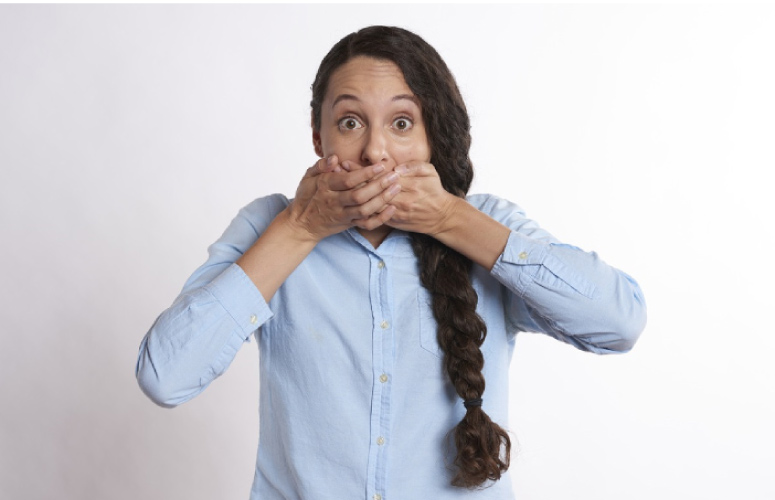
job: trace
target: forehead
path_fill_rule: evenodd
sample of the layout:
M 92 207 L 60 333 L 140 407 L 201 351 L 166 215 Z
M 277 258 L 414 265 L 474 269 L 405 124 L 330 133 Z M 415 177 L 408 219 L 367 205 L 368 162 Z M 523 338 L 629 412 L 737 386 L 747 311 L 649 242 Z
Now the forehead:
M 350 94 L 361 97 L 385 98 L 390 99 L 396 95 L 403 94 L 414 95 L 406 83 L 402 73 L 396 64 L 390 61 L 361 56 L 357 56 L 335 70 L 330 78 L 325 99 L 331 101 L 341 94 Z

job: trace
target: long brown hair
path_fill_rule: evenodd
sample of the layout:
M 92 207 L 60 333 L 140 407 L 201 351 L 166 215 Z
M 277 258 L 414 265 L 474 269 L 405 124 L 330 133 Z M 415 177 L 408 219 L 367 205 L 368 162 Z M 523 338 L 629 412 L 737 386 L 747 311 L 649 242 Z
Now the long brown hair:
M 464 417 L 454 430 L 454 440 L 457 452 L 453 463 L 457 468 L 452 484 L 459 487 L 475 488 L 488 480 L 498 480 L 509 467 L 511 442 L 505 430 L 491 420 L 476 401 L 481 398 L 485 389 L 485 382 L 482 372 L 484 361 L 480 348 L 486 336 L 486 325 L 476 311 L 478 296 L 471 283 L 470 274 L 472 263 L 469 259 L 425 234 L 412 233 L 412 246 L 419 261 L 421 282 L 433 297 L 432 309 L 438 325 L 437 335 L 439 344 L 444 352 L 444 364 L 451 383 L 460 397 L 469 403 Z M 402 72 L 407 85 L 419 99 L 431 151 L 431 161 L 438 173 L 444 190 L 464 198 L 473 179 L 473 169 L 469 156 L 471 140 L 469 116 L 453 75 L 435 49 L 417 35 L 401 28 L 381 26 L 371 26 L 346 36 L 337 43 L 322 60 L 312 87 L 313 124 L 317 131 L 321 125 L 321 108 L 331 74 L 356 55 L 394 62 Z M 501 454 L 502 445 L 506 452 Z

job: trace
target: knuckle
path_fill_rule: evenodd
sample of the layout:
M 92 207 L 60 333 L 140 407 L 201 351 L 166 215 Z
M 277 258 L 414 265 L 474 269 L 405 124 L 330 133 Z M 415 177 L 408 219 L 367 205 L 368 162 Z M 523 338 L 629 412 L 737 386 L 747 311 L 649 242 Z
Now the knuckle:
M 369 199 L 367 195 L 367 194 L 362 191 L 357 191 L 353 193 L 352 198 L 353 202 L 359 205 L 365 203 Z
M 358 185 L 359 183 L 360 185 L 360 180 L 354 176 L 346 176 L 344 180 L 344 185 L 346 189 L 352 189 Z

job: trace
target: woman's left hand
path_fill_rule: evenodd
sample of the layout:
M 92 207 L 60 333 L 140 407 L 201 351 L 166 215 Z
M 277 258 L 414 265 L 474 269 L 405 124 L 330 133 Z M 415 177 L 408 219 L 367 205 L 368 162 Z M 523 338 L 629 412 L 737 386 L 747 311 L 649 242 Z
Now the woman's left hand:
M 421 161 L 412 161 L 398 166 L 393 170 L 401 176 L 398 182 L 401 186 L 401 190 L 390 202 L 396 209 L 392 217 L 385 224 L 391 227 L 407 231 L 427 234 L 434 237 L 448 229 L 458 202 L 462 200 L 443 189 L 439 176 L 432 164 Z

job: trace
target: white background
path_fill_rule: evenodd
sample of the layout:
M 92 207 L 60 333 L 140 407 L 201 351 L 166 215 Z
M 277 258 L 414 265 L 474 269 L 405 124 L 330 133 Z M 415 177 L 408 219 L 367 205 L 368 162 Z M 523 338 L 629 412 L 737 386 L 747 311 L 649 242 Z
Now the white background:
M 258 366 L 255 343 L 246 344 L 227 373 L 199 397 L 171 411 L 157 407 L 140 392 L 133 374 L 139 343 L 157 315 L 166 308 L 240 207 L 259 196 L 281 191 L 291 196 L 304 170 L 315 160 L 309 129 L 309 88 L 320 60 L 337 39 L 367 24 L 392 24 L 412 29 L 437 48 L 455 74 L 473 119 L 474 192 L 491 192 L 515 201 L 559 239 L 594 251 L 641 282 L 649 307 L 649 324 L 631 354 L 605 357 L 584 353 L 541 335 L 520 334 L 512 366 L 511 430 L 520 447 L 511 466 L 518 499 L 771 499 L 775 497 L 775 332 L 768 319 L 774 300 L 772 171 L 775 166 L 775 10 L 766 6 L 365 6 L 0 6 L 0 11 L 0 261 L 3 265 L 0 292 L 0 497 L 7 499 L 247 499 L 257 447 Z

